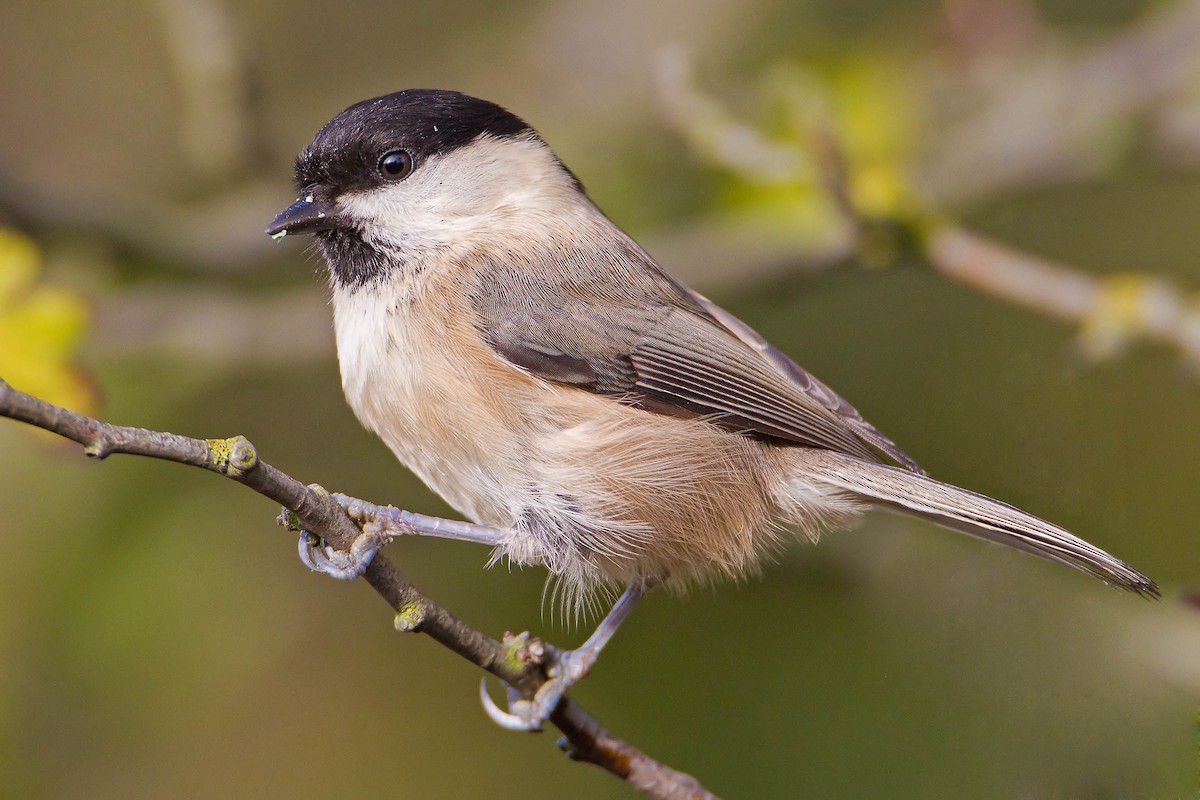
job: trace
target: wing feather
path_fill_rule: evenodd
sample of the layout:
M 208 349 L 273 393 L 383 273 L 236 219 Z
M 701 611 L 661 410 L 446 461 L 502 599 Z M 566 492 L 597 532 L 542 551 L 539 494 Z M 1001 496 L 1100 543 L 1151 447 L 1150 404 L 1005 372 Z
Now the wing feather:
M 539 377 L 645 407 L 648 411 L 684 416 L 703 416 L 729 429 L 783 442 L 821 448 L 873 461 L 891 460 L 907 470 L 921 472 L 915 462 L 862 418 L 856 409 L 731 314 L 674 280 L 629 240 L 613 243 L 610 250 L 586 254 L 574 249 L 551 254 L 545 264 L 489 263 L 474 271 L 481 277 L 473 298 L 481 333 L 501 358 Z

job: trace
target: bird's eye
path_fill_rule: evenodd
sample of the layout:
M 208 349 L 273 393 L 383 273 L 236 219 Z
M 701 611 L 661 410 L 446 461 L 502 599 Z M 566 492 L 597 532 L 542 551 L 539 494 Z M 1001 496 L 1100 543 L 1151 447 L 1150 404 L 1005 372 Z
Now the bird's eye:
M 414 165 L 412 156 L 406 150 L 395 150 L 385 153 L 380 159 L 378 165 L 378 171 L 382 178 L 389 181 L 396 181 L 404 179 L 412 172 Z

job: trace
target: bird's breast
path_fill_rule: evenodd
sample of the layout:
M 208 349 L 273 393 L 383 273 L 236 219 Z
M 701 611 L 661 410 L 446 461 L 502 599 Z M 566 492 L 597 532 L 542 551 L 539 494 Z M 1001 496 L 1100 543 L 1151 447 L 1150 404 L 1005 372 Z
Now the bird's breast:
M 476 333 L 470 308 L 460 307 L 451 293 L 436 292 L 437 287 L 411 279 L 334 293 L 336 339 L 343 387 L 347 401 L 363 425 L 380 437 L 403 463 L 467 517 L 486 524 L 503 525 L 511 524 L 513 509 L 522 504 L 514 489 L 522 485 L 522 439 L 528 439 L 528 424 L 512 399 L 530 379 L 502 364 Z

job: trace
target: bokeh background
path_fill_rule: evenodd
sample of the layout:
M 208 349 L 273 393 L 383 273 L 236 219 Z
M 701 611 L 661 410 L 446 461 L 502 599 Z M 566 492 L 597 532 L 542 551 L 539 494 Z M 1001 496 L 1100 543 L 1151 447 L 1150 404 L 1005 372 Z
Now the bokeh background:
M 1200 3 L 1121 0 L 754 0 L 464 3 L 181 0 L 9 3 L 0 26 L 0 375 L 18 387 L 113 421 L 208 437 L 246 434 L 269 461 L 303 480 L 433 514 L 454 515 L 357 425 L 341 399 L 320 264 L 296 242 L 271 243 L 260 230 L 291 199 L 290 160 L 322 122 L 355 100 L 409 86 L 456 88 L 506 104 L 537 126 L 605 209 L 671 269 L 740 315 L 844 395 L 935 475 L 1022 505 L 1079 532 L 1159 580 L 1165 600 L 1142 602 L 1059 566 L 880 513 L 854 531 L 788 550 L 757 579 L 645 601 L 575 697 L 612 730 L 727 797 L 1170 798 L 1199 797 L 1200 521 L 1200 321 Z M 0 426 L 0 795 L 15 797 L 630 797 L 626 785 L 557 753 L 552 734 L 525 737 L 496 730 L 478 709 L 476 669 L 421 637 L 393 633 L 390 612 L 364 585 L 334 583 L 304 571 L 269 502 L 227 481 L 174 465 L 120 456 L 101 464 L 14 422 Z M 542 570 L 483 569 L 487 553 L 457 542 L 399 541 L 388 552 L 426 593 L 489 634 L 528 629 L 567 645 L 583 638 L 541 606 Z

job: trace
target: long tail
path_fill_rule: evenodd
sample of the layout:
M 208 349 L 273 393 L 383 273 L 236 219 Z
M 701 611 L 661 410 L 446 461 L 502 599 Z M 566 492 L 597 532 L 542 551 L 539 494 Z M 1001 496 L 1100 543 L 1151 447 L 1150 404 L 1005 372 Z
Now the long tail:
M 867 462 L 828 451 L 807 450 L 802 460 L 804 476 L 853 492 L 889 509 L 928 519 L 948 528 L 1019 549 L 1074 567 L 1112 585 L 1150 597 L 1161 596 L 1157 584 L 1136 569 L 1060 527 L 1000 501 L 899 468 Z

